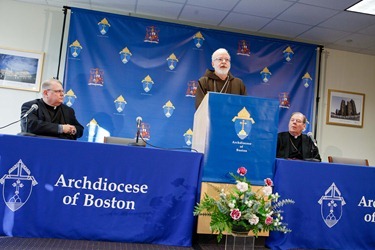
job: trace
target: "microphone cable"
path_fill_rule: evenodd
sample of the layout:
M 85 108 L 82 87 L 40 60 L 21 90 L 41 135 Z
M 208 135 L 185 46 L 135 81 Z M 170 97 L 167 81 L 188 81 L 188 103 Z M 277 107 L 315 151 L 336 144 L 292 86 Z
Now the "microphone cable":
M 193 151 L 197 153 L 199 152 L 195 149 L 191 148 L 170 148 L 160 147 L 147 142 L 143 137 L 141 132 L 140 131 L 141 126 L 142 122 L 142 117 L 138 116 L 136 119 L 137 125 L 137 130 L 136 141 L 135 143 L 138 147 L 138 140 L 140 137 L 142 141 L 147 145 L 154 148 L 169 150 L 180 150 L 189 151 Z
M 18 120 L 10 123 L 4 126 L 0 127 L 0 129 L 2 129 L 14 124 L 21 121 L 22 119 L 22 118 Z
M 178 148 L 168 148 L 157 146 L 147 142 L 143 137 L 141 132 L 139 136 L 143 142 L 147 145 L 154 148 L 168 150 L 179 150 L 188 151 L 192 151 L 196 153 L 199 153 L 196 149 L 192 148 L 182 148 L 184 147 Z

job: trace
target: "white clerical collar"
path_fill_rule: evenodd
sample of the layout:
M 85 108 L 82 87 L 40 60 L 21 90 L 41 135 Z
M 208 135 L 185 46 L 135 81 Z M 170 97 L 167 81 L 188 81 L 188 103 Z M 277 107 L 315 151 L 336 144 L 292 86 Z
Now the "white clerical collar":
M 298 136 L 292 135 L 290 132 L 289 134 L 295 139 L 296 139 L 301 135 L 296 135 Z

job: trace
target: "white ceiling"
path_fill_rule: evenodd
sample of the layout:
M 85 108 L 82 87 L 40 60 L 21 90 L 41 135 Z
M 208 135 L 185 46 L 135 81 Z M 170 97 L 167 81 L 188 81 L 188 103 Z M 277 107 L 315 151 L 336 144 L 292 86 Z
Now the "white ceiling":
M 343 11 L 360 0 L 14 0 L 16 1 L 47 5 L 57 7 L 68 6 L 150 18 L 208 28 L 226 30 L 243 33 L 317 44 L 329 48 L 366 54 L 375 55 L 375 16 Z

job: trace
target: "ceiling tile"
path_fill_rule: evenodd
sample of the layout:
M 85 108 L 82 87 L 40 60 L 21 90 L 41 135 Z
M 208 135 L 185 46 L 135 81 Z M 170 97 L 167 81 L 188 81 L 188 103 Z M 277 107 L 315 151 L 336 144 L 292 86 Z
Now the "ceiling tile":
M 183 4 L 179 3 L 174 3 L 156 0 L 138 0 L 137 2 L 136 13 L 158 17 L 173 19 L 177 19 L 183 7 Z
M 375 37 L 361 34 L 352 34 L 347 36 L 335 42 L 335 44 L 343 45 L 346 46 L 354 48 L 366 49 L 372 47 L 375 43 Z
M 48 1 L 46 0 L 18 0 L 18 2 L 32 3 L 39 4 L 48 4 Z
M 331 29 L 346 31 L 351 32 L 355 32 L 361 29 L 363 29 L 371 25 L 375 24 L 375 17 L 373 16 L 362 14 L 350 12 L 343 12 L 335 16 L 320 24 L 319 25 L 319 26 L 327 28 L 333 28 Z
M 299 0 L 299 3 L 302 3 L 310 5 L 328 8 L 338 10 L 344 10 L 349 7 L 358 2 L 360 0 Z
M 195 6 L 194 6 L 189 5 L 185 6 L 179 18 L 180 20 L 185 21 L 189 21 L 195 23 L 200 23 L 210 25 L 217 25 L 221 23 L 221 22 L 227 14 L 227 12 L 226 11 L 218 10 L 207 8 Z
M 315 28 L 310 29 L 297 37 L 305 40 L 316 41 L 321 43 L 322 44 L 327 44 L 332 43 L 350 34 L 350 33 L 342 31 L 333 31 L 329 29 L 325 28 L 317 27 L 313 27 Z
M 88 0 L 65 0 L 61 1 L 57 0 L 47 0 L 50 2 L 54 1 L 57 2 L 63 2 L 67 3 L 65 4 L 66 6 L 75 7 L 89 6 L 90 9 L 92 6 L 92 1 Z M 98 9 L 98 6 L 95 7 L 95 3 L 93 7 L 96 9 Z M 112 4 L 108 4 L 109 6 Z
M 280 14 L 279 13 L 284 11 L 294 3 L 290 2 L 277 0 L 254 0 L 252 1 L 242 1 L 235 7 L 233 11 L 240 13 L 262 17 L 264 17 L 273 18 Z
M 346 51 L 357 52 L 358 52 L 362 49 L 356 48 L 354 48 L 343 45 L 336 44 L 332 44 L 328 46 L 326 46 L 326 48 L 330 48 L 338 50 Z
M 366 49 L 360 50 L 357 52 L 363 54 L 368 55 L 374 55 L 375 57 L 375 47 L 372 47 L 372 49 Z
M 205 1 L 199 0 L 188 0 L 187 3 L 188 5 L 192 5 L 197 6 L 209 8 L 220 10 L 225 10 L 229 11 L 236 5 L 239 0 L 203 0 Z
M 236 13 L 232 13 L 227 16 L 220 25 L 220 26 L 237 29 L 256 32 L 272 20 L 272 19 L 261 17 L 256 17 L 243 14 Z
M 186 0 L 160 0 L 163 1 L 167 2 L 180 3 L 185 4 L 186 2 Z
M 117 11 L 121 10 L 123 12 L 129 11 L 134 12 L 135 8 L 136 0 L 129 0 L 125 1 L 119 0 L 111 0 L 110 4 L 107 2 L 100 0 L 92 0 L 90 1 L 92 6 L 98 6 L 103 7 L 109 9 L 116 9 Z
M 278 16 L 277 19 L 281 20 L 310 25 L 316 25 L 334 15 L 338 13 L 338 11 L 319 7 L 312 6 L 304 4 L 300 4 L 296 3 Z
M 358 31 L 358 33 L 370 35 L 375 36 L 375 24 L 373 25 L 372 25 L 364 29 Z M 374 45 L 375 47 L 375 44 Z
M 260 32 L 279 36 L 288 37 L 294 38 L 300 34 L 311 28 L 312 27 L 308 25 L 289 22 L 282 21 L 278 20 L 275 20 L 270 23 L 266 25 L 263 29 L 260 30 Z
M 90 0 L 63 0 L 58 2 L 68 2 L 70 4 L 90 4 L 93 2 Z M 47 0 L 50 1 L 52 0 Z

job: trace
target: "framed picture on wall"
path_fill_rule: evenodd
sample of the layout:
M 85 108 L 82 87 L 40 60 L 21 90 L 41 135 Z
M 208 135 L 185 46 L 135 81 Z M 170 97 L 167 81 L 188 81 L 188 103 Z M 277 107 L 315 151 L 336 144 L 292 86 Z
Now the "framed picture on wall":
M 363 128 L 364 110 L 365 94 L 345 91 L 328 89 L 328 94 L 327 119 L 326 123 L 329 124 L 347 126 Z
M 0 48 L 0 87 L 5 88 L 17 89 L 38 92 L 40 89 L 41 78 L 43 66 L 44 54 L 43 52 L 38 52 L 17 50 L 5 48 Z

